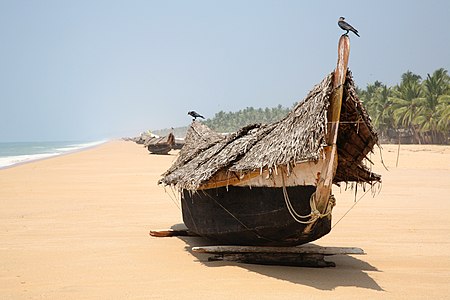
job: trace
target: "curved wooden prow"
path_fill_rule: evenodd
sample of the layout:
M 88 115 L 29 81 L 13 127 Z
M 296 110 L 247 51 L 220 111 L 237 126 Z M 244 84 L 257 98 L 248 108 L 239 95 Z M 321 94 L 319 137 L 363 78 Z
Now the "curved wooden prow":
M 333 179 L 336 172 L 338 162 L 337 149 L 337 145 L 336 145 L 338 133 L 343 93 L 343 87 L 345 82 L 347 71 L 350 47 L 349 37 L 345 34 L 340 37 L 338 47 L 338 58 L 336 68 L 334 72 L 333 83 L 333 90 L 330 99 L 330 104 L 328 109 L 327 118 L 328 119 L 326 140 L 327 145 L 324 149 L 325 163 L 319 178 L 317 186 L 315 199 L 317 209 L 323 213 L 329 204 L 329 199 L 331 194 Z
M 175 144 L 175 137 L 172 132 L 170 132 L 167 138 L 167 143 L 172 149 Z
M 328 123 L 327 142 L 328 146 L 332 146 L 331 157 L 332 168 L 328 168 L 326 179 L 327 185 L 331 186 L 337 165 L 337 149 L 336 145 L 339 125 L 343 93 L 343 88 L 345 81 L 347 72 L 350 47 L 349 39 L 348 35 L 341 35 L 338 46 L 338 57 L 337 66 L 334 73 L 333 82 L 333 91 L 330 100 L 330 105 L 328 111 Z

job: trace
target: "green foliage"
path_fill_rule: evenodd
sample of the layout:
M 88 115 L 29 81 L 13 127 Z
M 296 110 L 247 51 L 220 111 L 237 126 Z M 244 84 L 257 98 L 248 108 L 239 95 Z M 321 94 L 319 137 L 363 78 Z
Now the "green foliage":
M 256 109 L 252 107 L 248 107 L 242 110 L 235 112 L 227 112 L 221 111 L 215 114 L 213 118 L 209 119 L 204 122 L 207 126 L 214 130 L 218 132 L 233 132 L 244 126 L 251 124 L 258 123 L 271 123 L 281 119 L 289 112 L 289 108 L 285 108 L 279 105 L 277 107 L 264 109 L 260 108 Z
M 424 81 L 420 76 L 409 71 L 402 75 L 400 84 L 393 87 L 388 87 L 377 80 L 374 84 L 369 84 L 365 90 L 359 89 L 358 92 L 374 122 L 374 125 L 380 134 L 383 142 L 409 132 L 413 143 L 431 143 L 446 144 L 449 142 L 450 106 L 450 78 L 446 71 L 442 68 L 435 71 L 431 76 L 429 73 Z

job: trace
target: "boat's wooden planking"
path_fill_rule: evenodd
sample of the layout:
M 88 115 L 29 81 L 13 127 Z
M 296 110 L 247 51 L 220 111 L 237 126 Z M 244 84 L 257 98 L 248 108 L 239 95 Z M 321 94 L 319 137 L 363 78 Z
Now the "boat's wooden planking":
M 243 174 L 239 174 L 235 172 L 220 171 L 210 180 L 198 188 L 201 190 L 226 186 L 257 187 L 264 187 L 301 186 L 315 186 L 317 183 L 324 164 L 323 158 L 316 162 L 312 161 L 300 162 L 290 168 L 286 166 L 279 166 L 275 169 L 270 170 L 266 168 Z

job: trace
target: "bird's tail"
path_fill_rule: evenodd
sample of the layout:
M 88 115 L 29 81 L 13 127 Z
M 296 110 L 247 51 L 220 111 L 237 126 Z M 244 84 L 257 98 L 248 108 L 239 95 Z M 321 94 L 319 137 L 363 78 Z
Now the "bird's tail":
M 359 35 L 357 30 L 352 30 L 355 34 L 356 35 L 359 37 L 361 36 Z

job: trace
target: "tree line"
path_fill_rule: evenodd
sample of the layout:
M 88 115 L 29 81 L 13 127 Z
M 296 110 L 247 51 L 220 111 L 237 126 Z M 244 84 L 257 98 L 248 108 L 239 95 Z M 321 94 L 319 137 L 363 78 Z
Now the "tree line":
M 425 79 L 409 70 L 401 76 L 401 82 L 397 85 L 389 87 L 378 81 L 368 85 L 365 89 L 358 89 L 357 92 L 372 119 L 374 126 L 377 130 L 382 142 L 391 142 L 403 140 L 403 142 L 416 143 L 449 144 L 450 116 L 450 77 L 446 69 L 440 68 L 435 71 L 431 74 L 427 74 Z
M 256 109 L 252 107 L 248 107 L 242 110 L 235 112 L 229 112 L 219 111 L 212 119 L 208 119 L 203 123 L 212 129 L 218 132 L 233 132 L 244 126 L 255 123 L 263 123 L 268 124 L 279 120 L 286 115 L 290 110 L 290 108 L 286 108 L 281 105 L 276 106 L 278 107 L 270 108 L 260 108 Z

